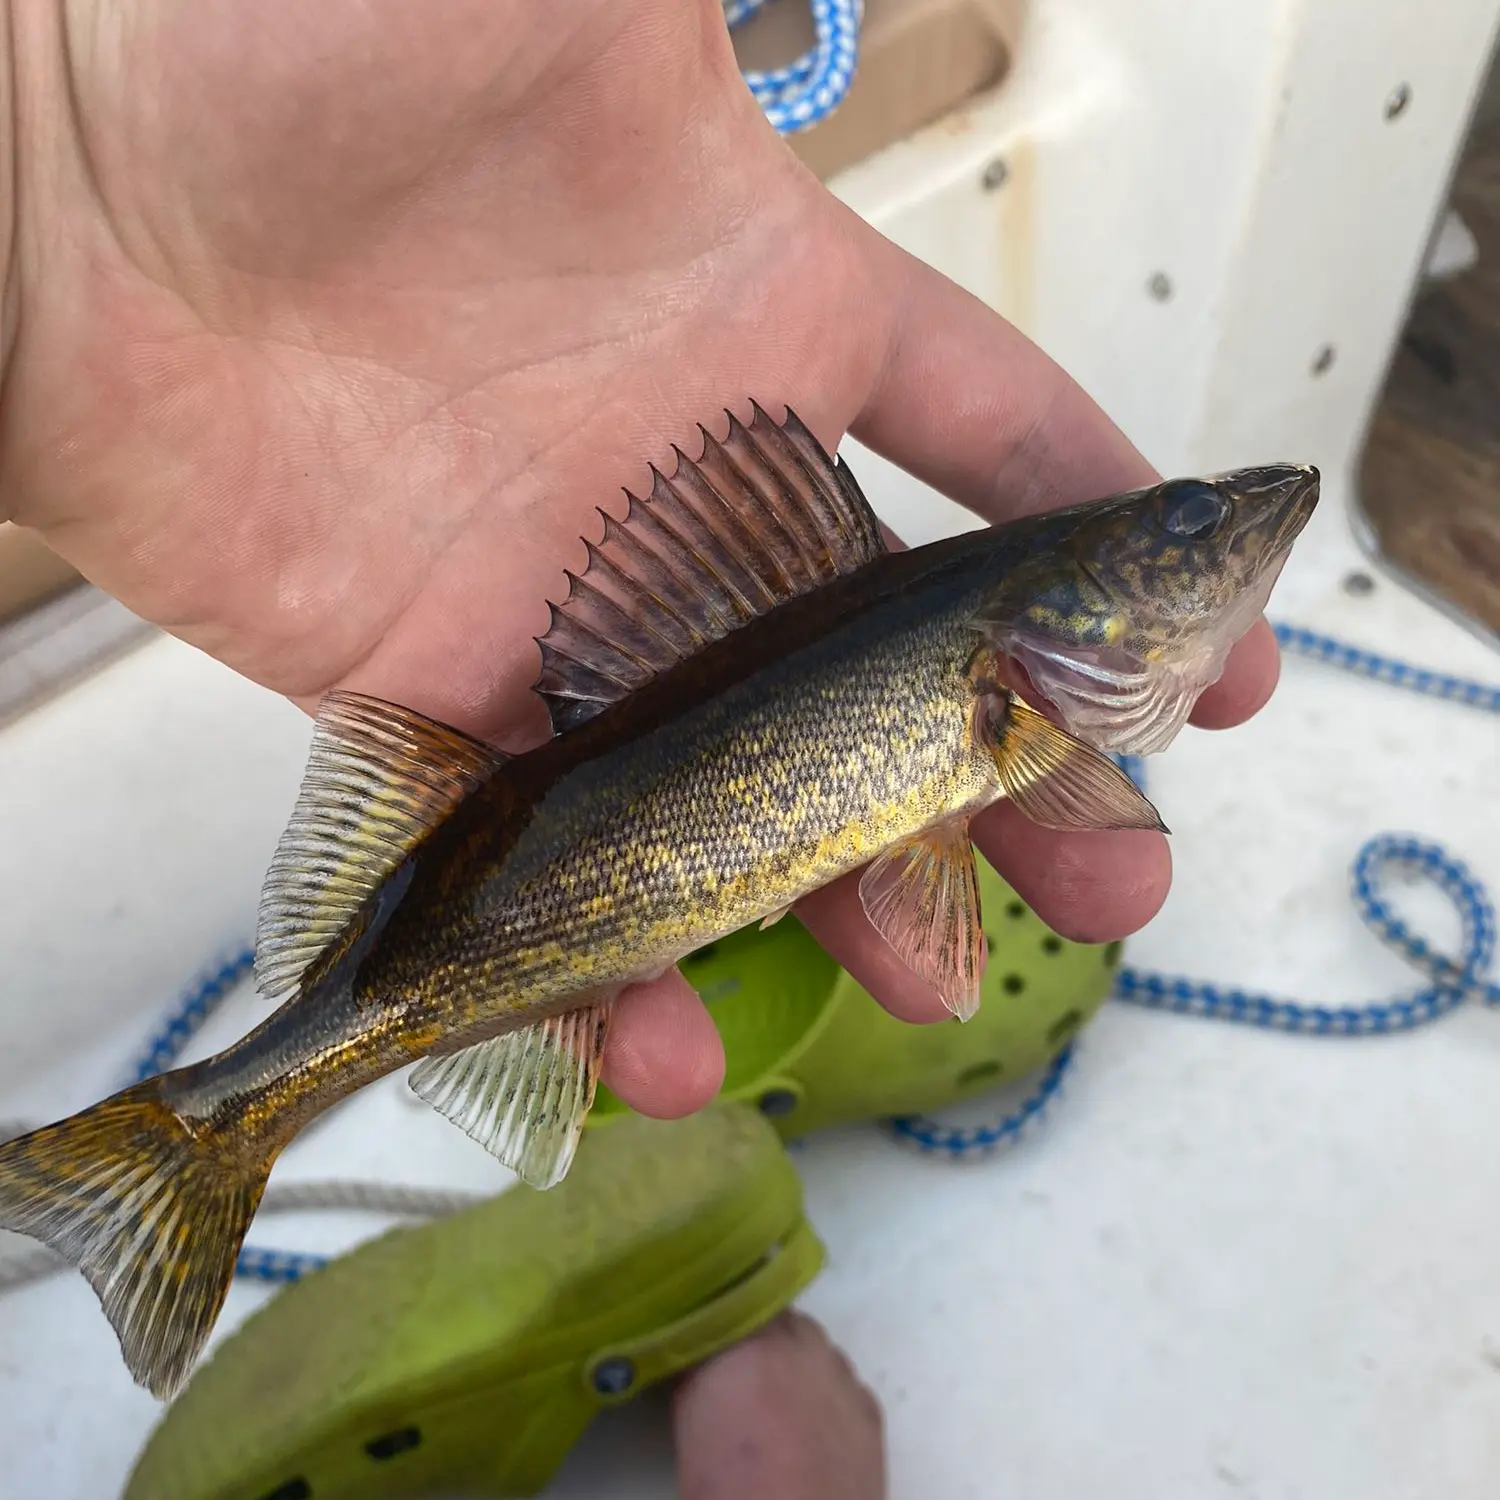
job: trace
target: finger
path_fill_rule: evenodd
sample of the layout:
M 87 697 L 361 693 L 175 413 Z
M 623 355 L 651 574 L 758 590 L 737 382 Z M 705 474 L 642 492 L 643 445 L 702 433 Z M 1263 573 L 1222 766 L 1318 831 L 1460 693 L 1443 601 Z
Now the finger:
M 1268 622 L 1262 616 L 1234 648 L 1221 679 L 1202 694 L 1191 716 L 1193 725 L 1207 729 L 1223 729 L 1240 724 L 1258 712 L 1270 698 L 1279 680 L 1280 652 L 1275 636 Z
M 788 1308 L 770 1325 L 779 1335 L 792 1344 L 810 1347 L 828 1344 L 828 1337 L 822 1326 L 800 1309 Z
M 871 236 L 866 242 L 876 283 L 893 289 L 892 338 L 873 390 L 850 431 L 859 441 L 991 522 L 1154 483 L 1160 477 L 1109 418 L 1057 364 L 993 310 L 932 269 L 887 241 Z
M 887 1010 L 900 1019 L 917 1024 L 929 1024 L 951 1017 L 939 994 L 917 976 L 875 930 L 864 914 L 857 890 L 862 871 L 855 871 L 802 899 L 796 906 L 797 917 L 814 937 L 846 972 Z
M 602 1080 L 633 1110 L 659 1118 L 679 1118 L 705 1106 L 715 1097 L 723 1081 L 725 1061 L 721 1039 L 704 1005 L 680 972 L 674 969 L 654 981 L 629 987 L 616 1002 L 602 1066 Z
M 850 430 L 859 441 L 992 523 L 1155 483 L 1161 477 L 1089 396 L 1045 353 L 995 312 L 931 268 L 873 235 L 866 242 L 878 284 L 895 288 L 890 344 L 872 392 Z M 1259 623 L 1232 655 L 1220 682 L 1203 696 L 1193 718 L 1197 725 L 1219 728 L 1242 722 L 1265 703 L 1277 681 L 1277 652 L 1269 628 Z
M 1040 827 L 1006 800 L 976 816 L 970 829 L 976 844 L 995 869 L 1048 927 L 1070 941 L 1100 943 L 1120 940 L 1143 928 L 1160 910 L 1171 884 L 1171 859 L 1168 841 L 1159 833 L 1143 830 L 1063 832 Z
M 1170 886 L 1171 864 L 1167 842 L 1160 834 L 1146 831 L 1059 832 L 1038 826 L 1005 801 L 974 818 L 970 833 L 986 859 L 1046 925 L 1068 940 L 1090 943 L 1113 942 L 1141 929 L 1159 910 Z M 858 896 L 859 870 L 804 898 L 797 906 L 798 918 L 838 963 L 869 993 L 896 1017 L 919 1025 L 946 1020 L 950 1014 L 937 992 L 912 972 L 866 918 Z

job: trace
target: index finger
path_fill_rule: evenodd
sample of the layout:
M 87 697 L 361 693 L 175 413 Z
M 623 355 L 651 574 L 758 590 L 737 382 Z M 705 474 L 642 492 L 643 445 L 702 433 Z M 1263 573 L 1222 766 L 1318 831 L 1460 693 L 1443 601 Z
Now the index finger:
M 1086 392 L 1034 343 L 982 302 L 886 239 L 866 233 L 873 280 L 890 292 L 890 336 L 872 391 L 849 431 L 859 442 L 992 523 L 1153 484 L 1162 477 Z M 1261 619 L 1234 649 L 1221 680 L 1201 696 L 1191 720 L 1203 727 L 1222 728 L 1241 722 L 1263 706 L 1278 680 L 1279 654 L 1272 631 Z

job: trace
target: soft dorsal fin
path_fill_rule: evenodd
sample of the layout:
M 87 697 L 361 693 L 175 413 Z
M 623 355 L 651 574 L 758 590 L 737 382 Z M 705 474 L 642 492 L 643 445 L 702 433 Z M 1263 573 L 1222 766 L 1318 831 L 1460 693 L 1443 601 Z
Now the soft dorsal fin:
M 339 691 L 325 697 L 317 714 L 308 763 L 296 805 L 271 862 L 260 899 L 255 958 L 256 987 L 269 998 L 282 997 L 429 830 L 506 758 L 502 752 L 421 714 L 359 694 Z
M 569 572 L 569 598 L 552 608 L 551 628 L 540 639 L 542 671 L 535 688 L 547 704 L 555 733 L 576 727 L 660 673 L 772 608 L 866 565 L 885 550 L 878 522 L 843 459 L 832 459 L 791 410 L 778 425 L 756 404 L 748 428 L 729 412 L 729 434 L 722 443 L 701 427 L 705 451 L 696 463 L 676 448 L 676 467 L 670 478 L 653 467 L 653 488 L 645 501 L 626 491 L 629 507 L 623 522 L 604 514 L 604 538 L 588 545 L 588 565 L 580 577 Z

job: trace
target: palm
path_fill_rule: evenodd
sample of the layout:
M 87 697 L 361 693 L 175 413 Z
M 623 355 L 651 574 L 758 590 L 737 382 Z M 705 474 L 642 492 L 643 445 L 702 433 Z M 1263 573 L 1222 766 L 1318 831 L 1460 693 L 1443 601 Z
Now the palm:
M 1140 477 L 1145 466 L 1071 385 L 994 320 L 852 220 L 779 143 L 738 81 L 717 2 L 464 0 L 436 11 L 391 0 L 330 0 L 317 6 L 249 0 L 145 0 L 129 8 L 71 5 L 67 49 L 16 24 L 17 72 L 41 80 L 66 66 L 75 110 L 71 131 L 20 92 L 19 320 L 4 393 L 0 478 L 12 517 L 40 528 L 82 571 L 137 610 L 260 682 L 309 704 L 338 683 L 366 689 L 502 741 L 537 733 L 535 635 L 601 505 L 726 404 L 790 402 L 830 446 L 847 427 L 992 515 L 1002 473 L 1032 502 L 1109 489 Z M 1007 870 L 1058 925 L 1110 937 L 1149 915 L 1166 884 L 1161 850 L 1128 836 L 1094 836 L 1085 877 L 1073 842 L 1028 829 L 1034 872 Z M 714 1072 L 711 1036 L 674 993 L 649 1025 L 617 1027 L 615 1076 L 638 1072 L 635 1096 L 660 1109 L 700 1099 Z M 810 919 L 854 972 L 907 1014 L 933 1008 L 837 892 Z M 651 1083 L 655 1059 L 710 1058 L 678 1091 Z M 1009 393 L 1024 378 L 1036 413 Z
M 363 664 L 389 692 L 426 694 L 425 706 L 500 731 L 535 667 L 526 640 L 592 512 L 682 432 L 682 418 L 755 393 L 771 403 L 820 357 L 823 416 L 834 431 L 860 404 L 835 331 L 853 326 L 828 295 L 842 283 L 828 250 L 833 215 L 794 211 L 797 260 L 753 208 L 784 183 L 818 206 L 746 100 L 712 87 L 694 48 L 675 91 L 633 87 L 632 38 L 607 43 L 625 54 L 606 70 L 593 17 L 575 7 L 574 34 L 524 21 L 539 8 L 475 0 L 435 25 L 396 3 L 378 26 L 366 6 L 150 8 L 122 39 L 127 69 L 79 57 L 81 132 L 93 151 L 100 200 L 85 226 L 89 241 L 50 269 L 45 299 L 24 332 L 11 411 L 46 410 L 46 429 L 10 458 L 21 520 L 78 519 L 57 537 L 102 586 L 270 687 L 313 698 Z M 683 95 L 701 98 L 702 148 L 680 149 Z M 157 58 L 161 85 L 141 95 L 136 62 Z M 702 358 L 706 326 L 739 368 Z M 539 77 L 575 102 L 559 112 Z M 566 191 L 542 190 L 555 172 Z

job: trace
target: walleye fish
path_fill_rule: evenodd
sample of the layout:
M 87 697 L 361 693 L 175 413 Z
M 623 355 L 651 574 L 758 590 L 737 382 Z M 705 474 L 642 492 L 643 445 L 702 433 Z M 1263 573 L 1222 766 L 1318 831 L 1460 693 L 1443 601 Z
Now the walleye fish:
M 256 984 L 279 1008 L 235 1045 L 0 1146 L 0 1226 L 43 1240 L 80 1267 L 97 1292 L 135 1379 L 163 1399 L 181 1387 L 213 1325 L 274 1160 L 306 1124 L 341 1098 L 413 1061 L 412 1088 L 531 1184 L 545 1188 L 565 1175 L 594 1093 L 614 997 L 751 921 L 773 921 L 803 895 L 864 864 L 859 894 L 873 926 L 961 1019 L 976 1008 L 983 942 L 968 819 L 1007 795 L 1035 821 L 1056 828 L 1161 828 L 1155 809 L 1099 748 L 1164 745 L 1253 619 L 1318 496 L 1316 470 L 1286 465 L 1173 483 L 888 553 L 875 517 L 844 462 L 832 459 L 791 411 L 777 424 L 758 407 L 694 462 L 685 456 L 604 530 L 539 644 L 553 739 L 515 758 L 408 709 L 350 692 L 330 693 L 317 714 L 305 780 L 265 881 L 257 930 Z M 1027 695 L 1088 733 L 1094 745 L 1056 725 Z

